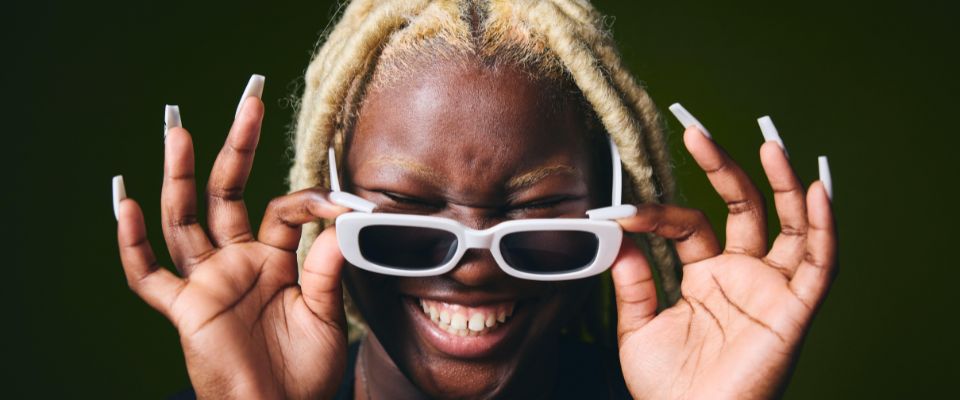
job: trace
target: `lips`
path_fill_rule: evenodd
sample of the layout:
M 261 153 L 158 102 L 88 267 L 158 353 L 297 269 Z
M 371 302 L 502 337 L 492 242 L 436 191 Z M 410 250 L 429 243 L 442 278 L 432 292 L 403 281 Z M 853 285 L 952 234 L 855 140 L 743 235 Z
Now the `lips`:
M 514 301 L 469 305 L 444 301 L 416 298 L 408 298 L 407 305 L 408 312 L 412 315 L 415 328 L 421 338 L 434 348 L 445 354 L 458 358 L 480 358 L 490 356 L 519 335 L 513 333 L 522 331 L 525 319 L 525 307 L 518 307 L 518 303 Z

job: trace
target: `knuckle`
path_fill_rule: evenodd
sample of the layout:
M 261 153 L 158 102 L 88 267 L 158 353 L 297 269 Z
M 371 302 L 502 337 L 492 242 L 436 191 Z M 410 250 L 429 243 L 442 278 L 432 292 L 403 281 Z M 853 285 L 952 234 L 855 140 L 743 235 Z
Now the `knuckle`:
M 729 169 L 729 165 L 725 158 L 721 158 L 716 165 L 711 166 L 704 169 L 705 173 L 709 174 L 713 174 L 722 173 Z
M 756 208 L 754 204 L 748 200 L 735 200 L 726 202 L 727 207 L 730 214 L 740 214 L 752 211 Z
M 170 218 L 167 224 L 168 227 L 176 229 L 184 228 L 184 227 L 198 223 L 197 215 L 192 213 L 184 214 L 176 215 Z
M 212 185 L 207 188 L 207 197 L 214 200 L 227 201 L 238 201 L 242 200 L 244 191 L 243 187 L 236 186 L 228 187 L 224 187 L 216 185 Z
M 270 200 L 267 205 L 266 210 L 267 214 L 271 214 L 272 215 L 277 213 L 283 208 L 284 200 L 286 196 L 282 196 L 280 197 L 276 197 Z
M 728 201 L 726 203 L 729 214 L 734 215 L 748 213 L 753 213 L 762 214 L 764 200 L 763 199 L 761 194 L 758 199 L 752 199 L 748 198 Z
M 295 211 L 303 205 L 291 204 L 290 201 L 290 195 L 283 196 L 272 199 L 268 204 L 266 214 L 271 219 L 276 222 L 286 225 L 290 225 L 289 218 L 289 214 Z
M 789 224 L 785 224 L 781 226 L 781 235 L 788 236 L 792 236 L 801 237 L 806 236 L 807 231 L 806 226 L 800 226 L 800 227 Z
M 232 142 L 228 141 L 225 147 L 226 150 L 232 153 L 242 156 L 253 156 L 255 152 L 255 147 L 249 147 L 239 146 Z
M 191 169 L 190 171 L 182 171 L 168 175 L 167 179 L 171 181 L 192 181 L 196 178 L 194 173 Z
M 776 195 L 792 195 L 803 194 L 803 191 L 801 187 L 792 185 L 787 188 L 773 188 L 773 193 Z
M 681 227 L 679 231 L 677 232 L 675 242 L 684 242 L 693 237 L 698 233 L 698 229 L 692 226 L 687 225 Z

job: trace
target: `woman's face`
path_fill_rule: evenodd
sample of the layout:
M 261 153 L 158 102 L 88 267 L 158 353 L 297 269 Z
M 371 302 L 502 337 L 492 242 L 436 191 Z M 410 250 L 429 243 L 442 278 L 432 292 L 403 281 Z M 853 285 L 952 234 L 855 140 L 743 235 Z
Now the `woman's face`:
M 506 220 L 532 218 L 583 217 L 586 210 L 608 202 L 609 180 L 596 155 L 596 141 L 587 134 L 582 114 L 570 94 L 562 94 L 555 83 L 535 81 L 514 68 L 491 69 L 468 63 L 442 62 L 419 68 L 405 79 L 367 94 L 347 149 L 346 178 L 350 191 L 377 204 L 379 212 L 435 215 L 450 218 L 474 229 L 488 228 Z M 375 274 L 351 267 L 345 270 L 345 278 L 353 300 L 385 351 L 403 373 L 429 395 L 466 396 L 524 392 L 521 388 L 553 373 L 549 359 L 554 356 L 560 328 L 578 309 L 592 281 L 539 282 L 516 279 L 501 271 L 488 250 L 470 250 L 453 271 L 439 277 L 405 278 Z

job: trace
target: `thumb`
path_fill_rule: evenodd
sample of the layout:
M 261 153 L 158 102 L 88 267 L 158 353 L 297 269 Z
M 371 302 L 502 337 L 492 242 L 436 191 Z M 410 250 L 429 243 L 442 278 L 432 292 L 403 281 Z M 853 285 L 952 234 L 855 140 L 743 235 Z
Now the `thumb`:
M 618 339 L 641 328 L 656 316 L 657 301 L 657 294 L 652 271 L 644 253 L 636 247 L 632 240 L 624 240 L 617 259 L 611 269 L 611 274 L 614 286 L 618 318 Z
M 317 317 L 325 321 L 341 327 L 345 326 L 341 281 L 341 274 L 344 263 L 344 259 L 337 243 L 335 227 L 328 227 L 319 235 L 310 248 L 305 260 L 301 278 L 301 288 L 306 305 Z

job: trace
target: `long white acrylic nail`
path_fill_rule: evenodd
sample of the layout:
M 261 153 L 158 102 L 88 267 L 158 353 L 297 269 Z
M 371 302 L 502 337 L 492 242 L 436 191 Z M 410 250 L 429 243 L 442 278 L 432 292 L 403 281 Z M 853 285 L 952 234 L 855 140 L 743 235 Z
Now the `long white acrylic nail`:
M 235 118 L 239 115 L 245 100 L 249 97 L 254 97 L 261 98 L 264 87 L 265 77 L 261 75 L 255 74 L 250 77 L 250 78 L 241 98 L 236 110 Z
M 757 120 L 758 123 L 765 141 L 773 141 L 777 143 L 787 157 L 790 157 L 784 143 L 770 117 L 768 116 L 763 116 Z
M 376 207 L 376 204 L 353 194 L 346 192 L 336 191 L 329 193 L 329 198 L 331 202 L 337 205 L 354 210 L 371 214 Z
M 831 172 L 829 166 L 827 156 L 818 156 L 819 178 L 823 185 L 827 195 L 832 202 L 833 193 Z
M 116 220 L 119 220 L 119 205 L 121 201 L 127 198 L 125 187 L 122 175 L 117 175 L 112 178 L 112 188 L 113 208 Z
M 674 115 L 686 129 L 692 126 L 696 126 L 707 138 L 712 138 L 712 136 L 708 130 L 687 110 L 679 103 L 675 103 L 668 107 Z
M 175 127 L 182 127 L 182 125 L 179 107 L 176 105 L 165 105 L 164 126 L 164 138 L 166 138 L 168 130 Z

